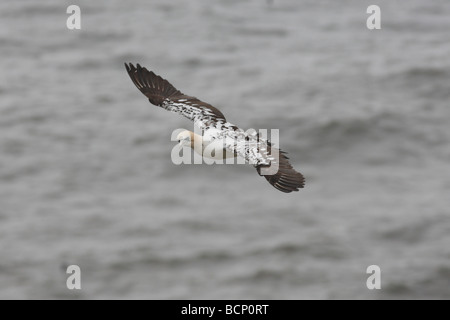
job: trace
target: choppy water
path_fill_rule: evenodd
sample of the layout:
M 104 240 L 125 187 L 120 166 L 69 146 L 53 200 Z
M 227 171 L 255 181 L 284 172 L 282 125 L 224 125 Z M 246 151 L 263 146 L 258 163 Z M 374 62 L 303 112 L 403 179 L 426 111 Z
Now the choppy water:
M 183 299 L 200 298 L 331 299 L 450 298 L 450 31 L 450 1 L 376 1 L 382 10 L 382 31 L 369 31 L 365 26 L 369 1 L 201 1 L 78 1 L 82 11 L 82 30 L 69 32 L 66 27 L 68 1 L 5 1 L 0 3 L 0 298 L 124 298 Z M 177 88 L 221 108 L 228 120 L 245 128 L 281 128 L 281 146 L 288 151 L 293 163 L 307 178 L 307 188 L 296 194 L 281 194 L 247 166 L 174 166 L 170 160 L 170 134 L 174 128 L 193 129 L 187 120 L 150 105 L 131 83 L 122 65 L 126 62 L 138 62 L 169 79 Z M 66 290 L 66 265 L 78 264 L 82 271 L 82 291 Z M 366 267 L 375 264 L 382 268 L 382 290 L 370 291 L 366 288 Z

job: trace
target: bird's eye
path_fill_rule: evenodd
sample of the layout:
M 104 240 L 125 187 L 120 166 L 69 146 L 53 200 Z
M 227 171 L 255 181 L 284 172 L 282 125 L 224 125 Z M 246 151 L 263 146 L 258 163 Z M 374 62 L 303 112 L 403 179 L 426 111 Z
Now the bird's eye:
M 178 143 L 182 142 L 180 141 L 182 140 L 178 140 Z

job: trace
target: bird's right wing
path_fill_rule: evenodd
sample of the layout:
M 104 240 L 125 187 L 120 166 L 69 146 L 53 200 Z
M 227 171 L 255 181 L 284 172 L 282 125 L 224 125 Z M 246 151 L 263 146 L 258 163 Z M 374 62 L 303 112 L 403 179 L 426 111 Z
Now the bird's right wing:
M 125 65 L 127 71 L 131 79 L 135 85 L 149 100 L 153 104 L 172 112 L 178 113 L 191 120 L 200 128 L 215 126 L 220 127 L 227 124 L 225 117 L 219 110 L 208 104 L 194 97 L 186 95 L 178 90 L 166 80 L 138 64 L 136 67 L 130 63 Z

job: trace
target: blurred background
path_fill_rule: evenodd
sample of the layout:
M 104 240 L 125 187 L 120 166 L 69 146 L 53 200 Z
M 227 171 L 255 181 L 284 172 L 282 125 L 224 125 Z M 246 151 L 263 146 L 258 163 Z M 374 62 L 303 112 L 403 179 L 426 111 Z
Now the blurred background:
M 0 298 L 53 299 L 405 299 L 450 298 L 450 105 L 450 1 L 300 1 L 296 0 L 100 1 L 4 0 L 0 4 Z M 149 104 L 131 82 L 122 63 L 136 62 L 160 74 L 182 91 L 218 107 L 230 121 L 244 128 L 280 129 L 280 146 L 288 152 L 294 166 L 307 177 L 306 189 L 286 195 L 274 189 L 248 165 L 173 165 L 170 158 L 172 130 L 179 128 L 193 129 L 190 121 Z M 66 266 L 73 264 L 81 266 L 82 291 L 66 289 Z M 66 29 L 66 8 L 72 3 L 81 7 L 81 30 Z M 378 265 L 382 271 L 382 290 L 367 290 L 367 266 Z M 366 28 L 367 6 L 380 5 L 382 29 L 371 31 Z

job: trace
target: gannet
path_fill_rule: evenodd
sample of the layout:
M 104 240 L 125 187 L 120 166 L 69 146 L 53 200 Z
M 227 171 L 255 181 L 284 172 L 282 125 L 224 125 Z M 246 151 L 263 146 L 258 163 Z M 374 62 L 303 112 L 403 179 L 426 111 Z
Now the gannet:
M 181 146 L 189 146 L 196 152 L 203 155 L 205 150 L 213 144 L 219 144 L 213 148 L 216 152 L 212 152 L 212 158 L 224 158 L 240 156 L 255 167 L 259 175 L 264 177 L 271 185 L 282 192 L 289 193 L 304 187 L 305 181 L 304 176 L 293 168 L 289 162 L 286 153 L 274 147 L 270 141 L 262 138 L 255 132 L 246 132 L 226 120 L 225 116 L 217 109 L 195 97 L 186 95 L 178 90 L 166 80 L 138 64 L 134 65 L 125 63 L 126 70 L 136 87 L 149 99 L 150 103 L 172 112 L 180 114 L 194 122 L 194 125 L 202 130 L 203 136 L 187 130 L 179 133 L 177 139 Z

